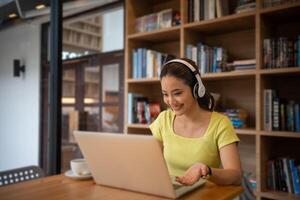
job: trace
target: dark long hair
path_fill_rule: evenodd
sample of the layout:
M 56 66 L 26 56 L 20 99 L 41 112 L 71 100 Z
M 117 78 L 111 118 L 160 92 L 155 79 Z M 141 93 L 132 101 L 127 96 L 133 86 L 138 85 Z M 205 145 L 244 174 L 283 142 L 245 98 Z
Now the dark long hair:
M 181 80 L 187 85 L 190 87 L 192 93 L 193 95 L 193 89 L 195 85 L 198 81 L 193 73 L 188 67 L 181 63 L 177 62 L 171 62 L 163 66 L 160 76 L 160 80 L 161 79 L 166 76 L 172 76 L 177 78 Z M 206 89 L 205 91 L 205 95 L 201 98 L 196 95 L 197 101 L 198 101 L 198 105 L 202 108 L 209 111 L 213 111 L 215 101 L 213 96 Z M 198 68 L 196 64 L 191 60 L 186 58 L 181 58 L 181 60 L 183 60 L 187 62 L 193 66 L 197 71 L 199 69 Z

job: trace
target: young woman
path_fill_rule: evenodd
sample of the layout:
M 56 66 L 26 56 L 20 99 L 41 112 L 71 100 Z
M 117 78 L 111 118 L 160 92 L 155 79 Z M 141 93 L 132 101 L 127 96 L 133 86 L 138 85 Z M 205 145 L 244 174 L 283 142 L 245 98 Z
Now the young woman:
M 182 59 L 174 59 L 166 63 L 163 68 L 160 75 L 162 92 L 164 101 L 169 107 L 169 109 L 160 113 L 158 117 L 150 126 L 153 136 L 161 142 L 164 155 L 170 175 L 176 176 L 176 181 L 186 185 L 192 185 L 200 179 L 209 177 L 210 180 L 220 185 L 241 184 L 241 168 L 237 144 L 239 140 L 229 119 L 225 116 L 219 113 L 213 111 L 214 103 L 214 99 L 206 89 L 201 80 L 199 70 L 193 61 L 184 58 Z

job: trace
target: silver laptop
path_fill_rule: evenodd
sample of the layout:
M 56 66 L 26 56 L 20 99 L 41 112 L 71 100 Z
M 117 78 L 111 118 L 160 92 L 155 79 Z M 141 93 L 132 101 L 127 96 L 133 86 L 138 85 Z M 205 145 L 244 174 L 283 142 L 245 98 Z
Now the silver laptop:
M 97 184 L 130 190 L 140 192 L 172 198 L 176 198 L 204 184 L 206 179 L 200 179 L 198 182 L 191 186 L 183 186 L 177 183 L 172 184 L 172 179 L 169 175 L 166 165 L 159 142 L 152 136 L 140 135 L 130 135 L 111 133 L 74 131 L 74 134 L 77 141 L 94 179 Z

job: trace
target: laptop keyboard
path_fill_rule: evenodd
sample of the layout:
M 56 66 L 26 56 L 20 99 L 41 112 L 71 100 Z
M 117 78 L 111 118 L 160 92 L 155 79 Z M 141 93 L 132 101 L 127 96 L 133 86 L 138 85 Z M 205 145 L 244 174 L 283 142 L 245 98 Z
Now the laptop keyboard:
M 175 184 L 173 184 L 174 191 L 175 190 L 176 190 L 182 187 L 183 187 L 183 185 Z

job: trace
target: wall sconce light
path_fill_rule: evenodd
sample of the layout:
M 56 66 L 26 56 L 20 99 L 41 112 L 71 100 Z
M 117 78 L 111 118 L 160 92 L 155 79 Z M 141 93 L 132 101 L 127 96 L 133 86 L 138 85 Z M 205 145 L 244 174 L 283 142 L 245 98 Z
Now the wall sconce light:
M 13 60 L 14 64 L 14 68 L 13 73 L 14 73 L 14 77 L 18 77 L 20 76 L 20 72 L 25 73 L 25 65 L 22 65 L 21 67 L 21 63 L 19 59 L 15 59 Z

